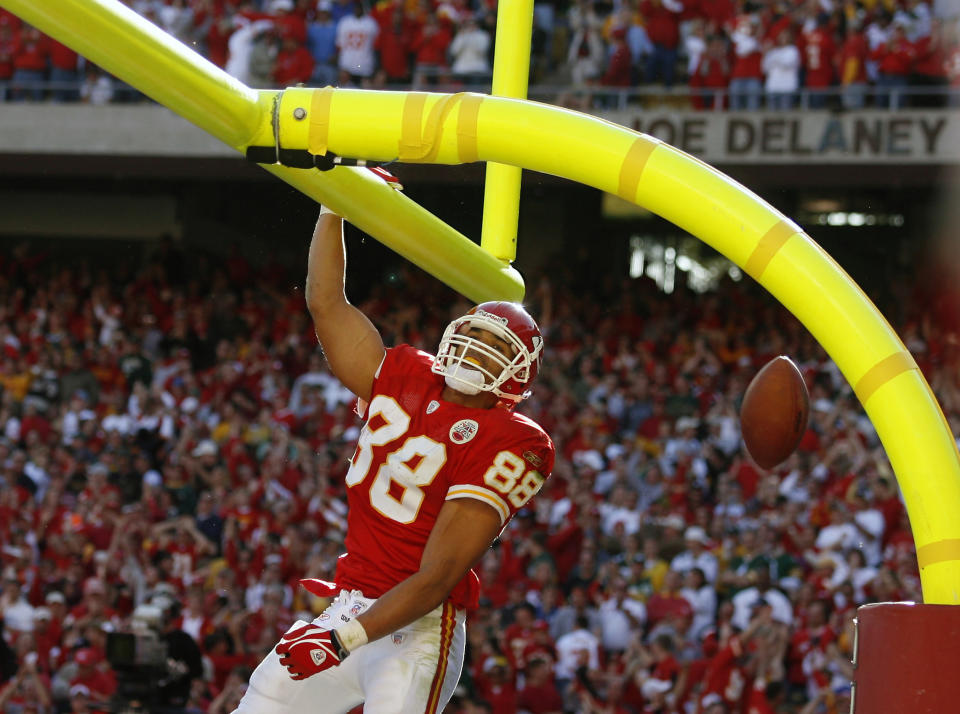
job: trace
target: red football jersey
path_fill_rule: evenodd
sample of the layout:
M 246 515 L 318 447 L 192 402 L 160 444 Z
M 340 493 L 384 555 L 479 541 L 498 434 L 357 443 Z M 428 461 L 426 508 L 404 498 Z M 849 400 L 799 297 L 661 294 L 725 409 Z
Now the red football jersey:
M 704 677 L 704 689 L 700 698 L 712 693 L 719 695 L 733 711 L 740 712 L 748 679 L 746 673 L 737 660 L 743 652 L 743 646 L 738 637 L 732 637 L 727 645 L 721 649 L 709 660 Z
M 554 447 L 548 435 L 532 420 L 503 408 L 469 408 L 441 400 L 444 378 L 431 372 L 434 357 L 404 344 L 388 350 L 375 380 L 366 420 L 346 478 L 349 508 L 345 555 L 338 561 L 336 587 L 360 590 L 367 597 L 376 598 L 418 571 L 423 550 L 445 500 L 473 497 L 496 509 L 503 525 L 539 491 L 554 464 Z M 476 608 L 480 581 L 472 570 L 456 586 L 449 597 L 456 607 Z

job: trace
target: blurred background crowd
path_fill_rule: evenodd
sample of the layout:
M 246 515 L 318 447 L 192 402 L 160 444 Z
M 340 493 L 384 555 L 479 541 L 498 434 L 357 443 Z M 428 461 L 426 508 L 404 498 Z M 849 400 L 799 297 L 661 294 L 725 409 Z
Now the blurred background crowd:
M 549 100 L 583 108 L 608 106 L 627 89 L 635 103 L 667 102 L 678 107 L 785 110 L 798 106 L 843 108 L 960 105 L 960 58 L 957 5 L 947 0 L 544 0 L 535 2 L 530 82 L 541 87 L 553 87 Z M 376 88 L 489 88 L 497 17 L 497 0 L 201 0 L 124 0 L 125 4 L 250 86 L 261 88 L 307 85 Z M 12 100 L 109 102 L 143 100 L 143 96 L 6 11 L 0 9 L 0 95 Z
M 469 617 L 467 663 L 449 713 L 580 712 L 585 714 L 847 712 L 855 607 L 872 601 L 922 600 L 913 541 L 895 478 L 868 419 L 833 363 L 801 325 L 755 284 L 726 279 L 712 292 L 696 295 L 681 283 L 667 296 L 650 280 L 585 274 L 558 260 L 530 279 L 529 303 L 546 334 L 546 358 L 532 398 L 520 407 L 550 432 L 559 452 L 555 472 L 529 510 L 522 511 L 480 563 L 482 606 Z M 137 625 L 161 636 L 177 665 L 156 678 L 168 711 L 224 714 L 234 707 L 253 668 L 296 618 L 312 619 L 326 605 L 297 586 L 302 576 L 332 579 L 344 537 L 346 502 L 343 479 L 360 426 L 350 394 L 331 376 L 317 347 L 299 287 L 304 275 L 267 260 L 255 265 L 238 252 L 222 261 L 166 242 L 142 261 L 114 252 L 71 261 L 30 243 L 0 255 L 0 616 L 0 712 L 100 712 L 131 683 L 107 658 L 108 639 Z M 956 434 L 960 432 L 960 312 L 956 286 L 929 277 L 878 300 L 926 374 Z M 747 383 L 769 357 L 790 354 L 805 375 L 812 402 L 810 425 L 796 454 L 773 472 L 757 468 L 741 446 L 737 410 Z M 391 345 L 403 341 L 434 351 L 446 322 L 469 307 L 440 283 L 410 268 L 364 281 L 354 296 Z

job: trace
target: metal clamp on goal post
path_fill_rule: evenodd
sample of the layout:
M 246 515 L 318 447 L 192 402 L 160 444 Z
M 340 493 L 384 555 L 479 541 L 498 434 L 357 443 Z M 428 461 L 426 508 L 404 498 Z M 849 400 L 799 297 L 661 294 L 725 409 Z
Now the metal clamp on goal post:
M 393 162 L 375 162 L 360 158 L 342 157 L 328 150 L 326 144 L 329 122 L 330 99 L 334 88 L 328 87 L 318 90 L 299 87 L 281 90 L 274 98 L 271 122 L 274 140 L 274 146 L 247 146 L 245 153 L 247 159 L 257 164 L 279 164 L 290 168 L 328 170 L 341 166 L 377 168 Z M 283 148 L 284 139 L 289 144 L 308 147 L 304 149 Z M 287 121 L 281 121 L 281 117 L 285 117 Z

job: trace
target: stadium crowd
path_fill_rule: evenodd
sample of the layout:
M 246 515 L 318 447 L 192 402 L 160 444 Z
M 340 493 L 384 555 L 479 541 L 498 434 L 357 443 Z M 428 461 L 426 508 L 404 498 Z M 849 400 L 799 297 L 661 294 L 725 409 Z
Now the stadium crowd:
M 923 0 L 544 0 L 534 3 L 532 81 L 574 90 L 560 98 L 568 104 L 604 106 L 604 95 L 588 91 L 595 86 L 620 89 L 659 84 L 669 91 L 677 81 L 689 83 L 689 103 L 696 108 L 790 109 L 805 92 L 805 107 L 934 106 L 959 103 L 957 92 L 945 93 L 946 87 L 960 88 L 960 55 L 956 7 L 948 2 Z M 282 87 L 297 84 L 373 87 L 489 84 L 498 5 L 494 0 L 383 0 L 369 5 L 363 0 L 123 0 L 127 5 L 241 80 L 255 87 Z M 14 100 L 136 101 L 143 96 L 5 10 L 0 10 L 0 91 Z M 926 88 L 926 94 L 904 93 L 906 87 Z
M 483 589 L 480 608 L 469 615 L 467 664 L 450 711 L 465 714 L 576 712 L 585 714 L 843 712 L 848 702 L 854 608 L 869 601 L 922 600 L 913 541 L 894 477 L 875 433 L 834 365 L 800 324 L 755 285 L 729 280 L 702 296 L 683 287 L 666 296 L 651 281 L 589 276 L 560 265 L 529 296 L 545 330 L 548 351 L 532 398 L 520 407 L 550 432 L 559 451 L 555 471 L 531 509 L 520 512 L 478 567 Z M 158 677 L 168 711 L 225 714 L 236 704 L 253 667 L 299 615 L 309 620 L 326 605 L 297 586 L 302 576 L 332 579 L 344 536 L 346 503 L 343 479 L 359 429 L 350 394 L 327 372 L 294 275 L 272 262 L 256 266 L 237 252 L 225 260 L 207 260 L 166 241 L 143 265 L 104 256 L 70 263 L 26 244 L 0 257 L 0 610 L 0 713 L 102 712 L 130 678 L 107 659 L 108 638 L 135 625 L 164 639 L 178 664 Z M 773 472 L 756 467 L 741 446 L 736 408 L 748 381 L 766 359 L 791 354 L 806 376 L 812 403 L 810 425 L 796 454 Z M 956 293 L 936 292 L 928 279 L 891 316 L 942 402 L 955 433 L 960 432 L 960 318 Z M 401 268 L 392 280 L 371 284 L 360 305 L 376 321 L 388 345 L 404 341 L 433 351 L 447 321 L 468 306 L 437 282 Z

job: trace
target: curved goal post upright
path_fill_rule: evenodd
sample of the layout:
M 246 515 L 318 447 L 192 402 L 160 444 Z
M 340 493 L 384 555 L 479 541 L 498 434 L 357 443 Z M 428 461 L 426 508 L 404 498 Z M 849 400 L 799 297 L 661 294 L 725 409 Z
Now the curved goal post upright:
M 657 214 L 717 249 L 762 285 L 805 325 L 843 372 L 872 420 L 892 465 L 905 500 L 916 545 L 925 602 L 930 605 L 960 605 L 960 454 L 940 407 L 910 353 L 877 309 L 839 265 L 796 225 L 756 195 L 704 163 L 656 139 L 588 115 L 523 100 L 472 94 L 439 94 L 330 89 L 251 90 L 114 0 L 0 0 L 0 4 L 240 151 L 273 146 L 277 155 L 311 157 L 329 154 L 370 160 L 446 164 L 487 161 L 553 174 L 618 195 Z M 509 266 L 366 172 L 343 168 L 322 172 L 274 164 L 264 167 L 311 197 L 324 201 L 351 222 L 473 300 L 523 298 L 523 281 Z
M 656 213 L 715 248 L 760 283 L 805 325 L 841 369 L 876 427 L 904 495 L 917 547 L 925 602 L 941 604 L 960 604 L 960 459 L 954 437 L 933 394 L 908 350 L 866 295 L 827 253 L 794 223 L 756 195 L 708 165 L 659 140 L 588 115 L 538 103 L 469 93 L 451 94 L 296 88 L 263 93 L 275 97 L 272 145 L 291 156 L 299 152 L 387 160 L 398 156 L 404 162 L 452 164 L 479 161 L 507 163 L 573 180 L 619 196 Z

